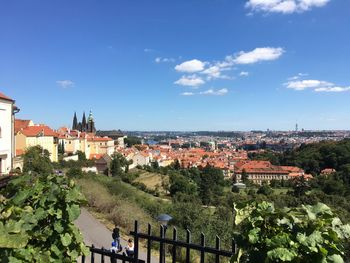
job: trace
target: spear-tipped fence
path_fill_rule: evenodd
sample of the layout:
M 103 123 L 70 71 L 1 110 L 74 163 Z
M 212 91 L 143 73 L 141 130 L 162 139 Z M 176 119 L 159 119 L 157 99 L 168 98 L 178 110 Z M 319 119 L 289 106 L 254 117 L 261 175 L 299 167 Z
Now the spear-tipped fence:
M 197 251 L 200 257 L 200 263 L 204 263 L 205 259 L 208 254 L 214 255 L 215 263 L 219 263 L 221 257 L 231 258 L 236 252 L 237 248 L 234 240 L 232 238 L 231 251 L 221 249 L 221 239 L 216 235 L 215 248 L 206 245 L 206 240 L 205 235 L 201 232 L 200 239 L 200 244 L 192 243 L 192 236 L 190 231 L 186 229 L 186 241 L 178 240 L 177 229 L 173 228 L 172 238 L 166 238 L 166 226 L 160 226 L 160 236 L 152 235 L 152 228 L 150 224 L 148 224 L 147 234 L 139 232 L 139 228 L 138 221 L 135 221 L 134 230 L 129 233 L 134 237 L 134 255 L 130 257 L 124 254 L 117 254 L 104 249 L 99 249 L 92 246 L 90 248 L 91 255 L 90 262 L 94 263 L 96 254 L 100 255 L 101 263 L 108 262 L 115 263 L 119 262 L 144 263 L 154 263 L 155 259 L 152 255 L 151 250 L 153 242 L 159 244 L 159 263 L 165 263 L 166 255 L 165 245 L 171 245 L 172 247 L 170 254 L 172 263 L 177 263 L 177 249 L 181 248 L 185 249 L 185 263 L 191 263 L 191 251 Z M 146 241 L 146 252 L 143 259 L 140 259 L 139 243 L 141 239 Z M 82 257 L 82 263 L 85 263 L 85 257 Z M 107 262 L 105 257 L 110 259 Z

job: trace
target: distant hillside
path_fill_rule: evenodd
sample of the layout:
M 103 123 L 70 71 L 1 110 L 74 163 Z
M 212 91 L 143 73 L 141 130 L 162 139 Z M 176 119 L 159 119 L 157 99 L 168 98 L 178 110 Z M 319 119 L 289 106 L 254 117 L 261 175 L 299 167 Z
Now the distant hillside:
M 345 166 L 350 164 L 350 139 L 346 139 L 338 142 L 332 141 L 323 141 L 318 143 L 308 144 L 302 144 L 299 148 L 281 153 L 276 153 L 269 151 L 262 153 L 249 155 L 250 158 L 258 160 L 268 160 L 277 165 L 291 165 L 303 168 L 307 173 L 311 173 L 315 175 L 319 174 L 324 168 L 333 168 L 339 171 L 344 170 Z

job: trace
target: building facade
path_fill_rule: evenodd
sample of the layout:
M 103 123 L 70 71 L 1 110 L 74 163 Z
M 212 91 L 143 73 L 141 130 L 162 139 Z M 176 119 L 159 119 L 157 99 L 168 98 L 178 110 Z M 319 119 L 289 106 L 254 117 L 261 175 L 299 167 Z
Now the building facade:
M 14 155 L 14 114 L 17 108 L 14 105 L 14 100 L 8 97 L 4 94 L 0 93 L 0 176 L 2 175 L 9 174 L 12 168 L 12 164 Z
M 291 166 L 281 166 L 273 165 L 268 161 L 243 161 L 235 164 L 234 169 L 234 174 L 235 178 L 238 183 L 242 181 L 245 173 L 246 178 L 256 184 L 261 184 L 265 182 L 269 184 L 272 180 L 283 181 L 290 180 L 295 178 L 304 176 L 307 181 L 313 177 L 309 174 L 305 174 L 303 169 L 297 167 Z
M 19 155 L 25 153 L 26 149 L 33 146 L 39 146 L 48 151 L 50 155 L 50 159 L 53 163 L 58 161 L 58 134 L 53 130 L 49 127 L 45 125 L 35 125 L 33 126 L 28 126 L 19 130 L 16 134 L 16 153 Z

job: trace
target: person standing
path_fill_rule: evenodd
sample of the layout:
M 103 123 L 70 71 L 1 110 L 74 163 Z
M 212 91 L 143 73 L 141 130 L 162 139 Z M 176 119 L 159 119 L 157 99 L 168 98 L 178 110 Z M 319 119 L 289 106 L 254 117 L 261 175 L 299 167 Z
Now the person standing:
M 120 231 L 118 227 L 116 225 L 115 228 L 113 230 L 112 234 L 112 238 L 115 243 L 117 248 L 118 248 L 117 251 L 118 252 L 119 252 L 123 249 L 121 249 L 120 237 L 120 233 L 119 233 Z

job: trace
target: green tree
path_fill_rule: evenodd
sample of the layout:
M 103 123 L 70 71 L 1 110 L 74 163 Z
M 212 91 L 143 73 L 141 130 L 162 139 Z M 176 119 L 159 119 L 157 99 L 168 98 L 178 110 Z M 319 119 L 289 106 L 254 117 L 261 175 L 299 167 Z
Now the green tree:
M 268 196 L 272 194 L 273 193 L 273 189 L 267 184 L 265 183 L 263 184 L 259 187 L 259 188 L 257 192 L 257 194 L 262 194 Z
M 124 144 L 128 145 L 126 146 L 128 147 L 132 147 L 132 146 L 141 144 L 141 139 L 137 137 L 131 136 L 126 137 L 128 138 L 124 138 Z
M 174 163 L 171 165 L 173 165 L 173 169 L 178 170 L 182 169 L 181 168 L 181 165 L 178 159 L 176 159 Z
M 243 169 L 241 174 L 242 182 L 246 184 L 249 183 L 248 175 L 245 169 Z
M 118 176 L 120 177 L 124 172 L 129 163 L 123 155 L 119 153 L 115 153 L 112 155 L 112 159 L 110 165 L 110 172 L 112 176 Z
M 225 182 L 222 170 L 220 169 L 215 168 L 209 165 L 206 166 L 206 167 L 201 170 L 201 180 L 199 184 L 199 193 L 203 203 L 204 205 L 214 204 L 216 199 L 221 196 L 222 196 L 225 183 Z
M 85 153 L 79 150 L 75 153 L 78 155 L 78 159 L 81 163 L 82 162 L 87 160 L 86 155 Z
M 43 175 L 47 175 L 51 173 L 52 173 L 53 168 L 50 159 L 50 153 L 45 149 L 39 146 L 34 146 L 27 149 L 24 155 L 24 159 L 23 170 L 24 173 L 35 173 Z
M 293 195 L 297 197 L 300 197 L 306 194 L 306 192 L 310 189 L 310 185 L 309 184 L 306 180 L 304 176 L 300 176 L 293 179 L 292 188 L 293 186 Z
M 196 196 L 195 195 L 197 194 L 197 188 L 196 184 L 192 183 L 189 179 L 184 176 L 180 174 L 174 173 L 173 172 L 170 176 L 170 184 L 169 191 L 171 196 L 173 196 L 180 192 L 183 193 Z

